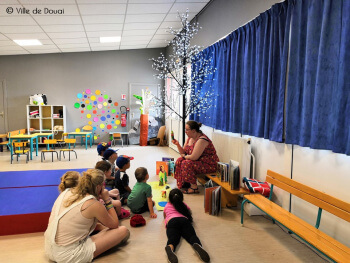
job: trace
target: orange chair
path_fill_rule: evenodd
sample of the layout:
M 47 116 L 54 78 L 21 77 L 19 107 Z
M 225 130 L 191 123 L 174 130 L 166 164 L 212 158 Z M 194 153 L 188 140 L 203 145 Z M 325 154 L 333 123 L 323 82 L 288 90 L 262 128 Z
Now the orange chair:
M 123 146 L 123 140 L 121 134 L 122 133 L 113 133 L 113 138 L 112 143 L 115 147 L 116 143 L 116 141 L 120 140 L 122 143 L 122 148 Z

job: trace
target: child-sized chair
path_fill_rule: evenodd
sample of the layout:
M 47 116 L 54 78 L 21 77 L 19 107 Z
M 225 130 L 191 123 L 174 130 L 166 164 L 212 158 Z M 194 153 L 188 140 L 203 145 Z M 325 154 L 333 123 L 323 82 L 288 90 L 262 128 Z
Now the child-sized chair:
M 92 126 L 90 125 L 85 125 L 82 129 L 83 132 L 89 132 L 93 133 L 91 135 L 87 135 L 87 138 L 89 144 L 91 139 L 93 145 L 94 143 L 94 131 Z M 86 138 L 82 136 L 82 140 L 81 142 L 83 145 L 83 143 L 85 139 Z
M 67 138 L 68 134 L 69 133 L 62 133 L 62 135 L 61 139 L 58 139 L 57 142 L 60 147 L 66 146 L 65 145 L 65 139 Z
M 61 157 L 61 153 L 63 153 L 64 160 L 65 158 L 65 152 L 68 152 L 69 156 L 69 162 L 70 160 L 70 153 L 73 152 L 75 153 L 76 157 L 77 160 L 77 154 L 75 150 L 70 148 L 72 143 L 75 147 L 76 139 L 65 139 L 66 147 L 68 144 L 68 148 L 62 149 L 60 151 L 60 160 L 62 160 Z
M 113 138 L 112 143 L 115 147 L 116 143 L 116 141 L 121 140 L 122 144 L 122 148 L 123 146 L 123 140 L 121 134 L 122 133 L 113 133 Z
M 47 149 L 41 151 L 41 161 L 42 163 L 44 159 L 45 161 L 45 153 L 51 153 L 52 155 L 52 161 L 53 163 L 53 158 L 55 152 L 58 160 L 59 160 L 58 153 L 55 149 L 55 144 L 57 144 L 57 140 L 55 139 L 46 139 L 44 142 L 45 145 L 47 145 Z M 50 149 L 49 146 L 52 145 L 53 149 Z
M 13 150 L 11 157 L 11 163 L 12 165 L 13 157 L 15 154 L 17 157 L 17 162 L 20 155 L 26 155 L 26 164 L 29 160 L 29 149 L 26 149 L 27 142 L 18 142 L 14 141 L 12 144 Z

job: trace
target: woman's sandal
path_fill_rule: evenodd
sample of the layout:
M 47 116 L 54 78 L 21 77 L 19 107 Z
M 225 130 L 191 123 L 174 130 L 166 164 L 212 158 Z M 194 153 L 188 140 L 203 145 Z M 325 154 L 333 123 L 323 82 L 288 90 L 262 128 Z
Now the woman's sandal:
M 184 195 L 185 194 L 198 194 L 199 192 L 198 186 L 196 189 L 195 189 L 191 187 L 187 189 L 186 189 L 183 190 Z M 191 189 L 193 191 L 188 191 Z

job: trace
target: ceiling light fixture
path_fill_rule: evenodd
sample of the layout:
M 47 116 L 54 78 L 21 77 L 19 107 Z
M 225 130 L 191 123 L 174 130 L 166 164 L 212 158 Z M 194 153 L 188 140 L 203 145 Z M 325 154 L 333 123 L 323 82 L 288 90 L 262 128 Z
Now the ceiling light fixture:
M 100 37 L 100 43 L 116 43 L 121 41 L 121 37 L 119 36 L 114 36 L 112 37 Z
M 32 46 L 43 45 L 39 40 L 35 39 L 27 39 L 23 40 L 13 40 L 15 43 L 21 46 Z

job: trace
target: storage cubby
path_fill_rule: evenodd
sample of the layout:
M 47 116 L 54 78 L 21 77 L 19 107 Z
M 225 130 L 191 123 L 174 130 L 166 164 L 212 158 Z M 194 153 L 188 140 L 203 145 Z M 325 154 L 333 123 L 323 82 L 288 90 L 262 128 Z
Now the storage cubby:
M 27 127 L 28 133 L 43 133 L 47 132 L 54 133 L 54 139 L 62 139 L 62 133 L 66 132 L 66 107 L 63 105 L 27 105 Z

